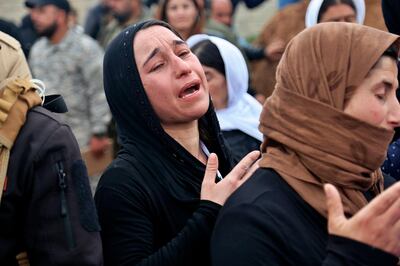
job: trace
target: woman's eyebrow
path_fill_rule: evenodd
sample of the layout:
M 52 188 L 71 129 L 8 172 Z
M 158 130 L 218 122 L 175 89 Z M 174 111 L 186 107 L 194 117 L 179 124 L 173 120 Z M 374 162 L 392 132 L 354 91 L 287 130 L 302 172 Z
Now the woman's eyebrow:
M 382 79 L 381 83 L 383 83 L 385 87 L 386 90 L 389 90 L 393 88 L 395 84 L 394 85 L 394 80 L 389 79 L 389 78 L 386 77 Z
M 384 81 L 381 83 L 383 83 L 386 89 L 392 89 L 393 85 L 393 83 L 388 81 Z
M 187 43 L 185 41 L 179 40 L 174 40 L 173 43 L 174 46 L 178 46 L 183 45 L 187 46 Z
M 160 49 L 158 48 L 156 48 L 153 50 L 152 51 L 143 64 L 143 67 L 155 56 L 160 52 Z
M 149 55 L 146 59 L 142 66 L 144 67 L 148 62 L 160 52 L 160 49 L 159 48 L 155 48 Z M 179 46 L 183 45 L 187 46 L 187 43 L 181 40 L 174 40 L 173 42 L 173 46 Z

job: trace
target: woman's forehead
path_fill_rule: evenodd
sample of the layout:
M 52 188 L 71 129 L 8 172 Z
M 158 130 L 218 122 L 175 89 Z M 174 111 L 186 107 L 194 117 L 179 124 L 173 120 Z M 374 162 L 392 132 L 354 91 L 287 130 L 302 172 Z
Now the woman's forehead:
M 180 40 L 180 38 L 174 33 L 169 29 L 165 27 L 157 25 L 141 30 L 137 33 L 133 43 L 134 49 L 139 48 L 146 48 L 153 47 L 159 45 L 160 42 L 165 42 L 173 44 L 174 40 Z
M 174 48 L 178 44 L 184 43 L 177 35 L 167 28 L 159 25 L 144 29 L 138 32 L 134 40 L 133 44 L 135 56 L 137 62 L 141 61 L 156 49 L 162 51 L 166 47 L 170 48 Z
M 170 0 L 167 2 L 167 6 L 177 5 L 182 4 L 193 4 L 194 6 L 194 1 L 192 0 Z

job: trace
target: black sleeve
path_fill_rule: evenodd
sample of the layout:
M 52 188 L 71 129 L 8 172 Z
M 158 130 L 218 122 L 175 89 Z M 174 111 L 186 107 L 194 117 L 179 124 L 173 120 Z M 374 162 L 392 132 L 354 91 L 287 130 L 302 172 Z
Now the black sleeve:
M 279 229 L 279 220 L 275 217 L 261 210 L 259 206 L 255 206 L 251 204 L 242 205 L 223 210 L 216 223 L 214 232 L 211 241 L 211 255 L 212 265 L 217 266 L 222 266 L 226 265 L 235 266 L 243 266 L 247 265 L 256 266 L 266 265 L 270 266 L 279 265 L 287 265 L 290 263 L 286 260 L 288 249 L 286 247 L 290 244 L 290 240 L 282 234 Z M 336 236 L 329 236 L 329 242 L 327 246 L 327 254 L 321 265 L 328 266 L 347 266 L 390 265 L 396 265 L 397 258 L 380 250 L 353 240 Z
M 397 265 L 398 258 L 390 254 L 378 249 L 357 241 L 337 236 L 329 235 L 329 241 L 327 247 L 327 255 L 324 261 L 323 265 L 325 266 L 344 265 L 348 266 L 377 265 Z
M 146 198 L 140 188 L 130 188 L 129 195 L 114 188 L 104 187 L 100 187 L 96 192 L 95 200 L 102 228 L 102 237 L 104 253 L 105 265 L 179 265 L 191 265 L 191 262 L 197 257 L 205 255 L 199 254 L 198 250 L 204 250 L 204 246 L 208 246 L 211 234 L 220 206 L 210 201 L 201 201 L 197 209 L 180 232 L 164 246 L 155 251 L 153 241 L 154 235 L 152 219 Z M 125 171 L 121 170 L 112 174 L 129 175 Z
M 27 214 L 26 223 L 27 229 L 26 233 L 27 251 L 32 265 L 103 265 L 102 251 L 99 225 L 96 211 L 90 188 L 86 167 L 81 157 L 79 148 L 71 129 L 65 125 L 61 125 L 53 131 L 42 145 L 36 157 L 34 164 L 34 172 L 32 189 Z

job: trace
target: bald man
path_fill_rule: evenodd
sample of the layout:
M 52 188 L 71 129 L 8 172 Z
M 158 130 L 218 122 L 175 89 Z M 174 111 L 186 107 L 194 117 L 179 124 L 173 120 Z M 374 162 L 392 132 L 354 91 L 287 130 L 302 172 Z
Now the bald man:
M 233 26 L 232 25 L 233 8 L 232 4 L 230 0 L 212 0 L 211 5 L 211 15 L 210 13 L 211 18 L 229 27 Z

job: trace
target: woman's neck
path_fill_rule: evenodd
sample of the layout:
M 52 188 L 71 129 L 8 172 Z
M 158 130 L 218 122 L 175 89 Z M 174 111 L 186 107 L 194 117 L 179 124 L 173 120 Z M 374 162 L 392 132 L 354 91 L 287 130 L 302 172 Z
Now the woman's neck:
M 166 133 L 176 140 L 179 144 L 183 146 L 187 151 L 200 161 L 206 165 L 207 158 L 202 149 L 200 145 L 200 139 L 198 125 L 198 121 L 196 120 L 189 124 L 162 125 L 162 126 Z
M 191 30 L 181 30 L 177 32 L 180 34 L 184 41 L 186 41 L 190 36 Z

